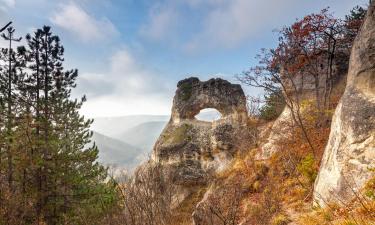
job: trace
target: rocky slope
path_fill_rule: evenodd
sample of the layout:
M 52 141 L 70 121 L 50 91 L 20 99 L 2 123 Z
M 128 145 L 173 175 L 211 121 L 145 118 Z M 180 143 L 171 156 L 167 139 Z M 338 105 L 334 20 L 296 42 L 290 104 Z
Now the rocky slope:
M 361 31 L 357 37 L 352 50 L 346 90 L 335 112 L 328 144 L 326 147 L 318 177 L 315 182 L 314 197 L 315 203 L 321 205 L 326 205 L 327 202 L 346 202 L 352 199 L 360 190 L 371 175 L 369 169 L 375 167 L 375 68 L 374 64 L 375 60 L 375 2 L 373 2 L 369 8 L 368 13 Z

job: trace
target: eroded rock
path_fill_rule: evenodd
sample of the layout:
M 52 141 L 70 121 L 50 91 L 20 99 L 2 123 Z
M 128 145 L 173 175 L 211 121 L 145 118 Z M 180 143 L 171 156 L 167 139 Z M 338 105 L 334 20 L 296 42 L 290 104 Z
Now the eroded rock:
M 227 167 L 237 151 L 247 150 L 251 142 L 247 119 L 246 98 L 240 85 L 232 84 L 227 81 L 220 79 L 213 79 L 203 82 L 194 77 L 183 80 L 178 83 L 176 93 L 173 101 L 172 114 L 171 118 L 156 143 L 153 150 L 152 160 L 156 162 L 161 163 L 173 181 L 174 184 L 179 186 L 180 192 L 179 196 L 188 196 L 187 190 L 192 190 L 191 186 L 199 186 L 206 185 L 214 175 Z M 215 108 L 223 115 L 220 119 L 213 122 L 198 121 L 194 116 L 198 114 L 201 110 L 207 108 Z
M 372 2 L 363 26 L 354 43 L 351 56 L 346 89 L 334 114 L 329 140 L 325 150 L 320 171 L 315 183 L 314 194 L 314 202 L 318 205 L 324 206 L 329 202 L 345 203 L 353 199 L 356 193 L 358 193 L 372 174 L 369 169 L 375 167 L 375 2 Z

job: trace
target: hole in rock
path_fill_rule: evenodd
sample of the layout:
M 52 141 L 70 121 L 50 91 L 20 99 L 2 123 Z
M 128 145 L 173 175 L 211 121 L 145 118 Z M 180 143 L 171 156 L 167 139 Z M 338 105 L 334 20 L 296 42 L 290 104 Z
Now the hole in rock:
M 213 108 L 205 108 L 207 109 L 202 109 L 195 117 L 195 119 L 202 121 L 211 122 L 221 119 L 222 116 L 220 112 L 217 110 Z

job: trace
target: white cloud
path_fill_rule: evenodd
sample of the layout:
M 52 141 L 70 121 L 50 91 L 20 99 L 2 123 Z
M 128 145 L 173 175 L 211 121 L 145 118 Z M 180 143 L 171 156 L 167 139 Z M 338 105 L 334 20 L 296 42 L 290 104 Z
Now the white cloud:
M 0 0 L 0 12 L 5 12 L 10 8 L 14 8 L 15 4 L 16 4 L 16 0 Z
M 351 0 L 340 0 L 331 1 L 321 0 L 311 1 L 289 0 L 182 0 L 178 1 L 172 0 L 160 0 L 155 3 L 157 10 L 151 10 L 149 21 L 141 30 L 143 33 L 156 40 L 165 42 L 174 46 L 182 46 L 183 50 L 190 53 L 210 49 L 228 49 L 238 47 L 251 40 L 264 36 L 264 32 L 269 32 L 271 36 L 271 31 L 293 22 L 295 18 L 300 18 L 309 13 L 316 12 L 330 5 L 332 9 L 340 14 L 347 13 L 349 9 L 355 5 Z M 364 0 L 360 0 L 357 4 L 364 2 Z
M 294 10 L 294 6 L 300 1 L 296 0 L 287 0 L 283 1 L 277 0 L 184 0 L 179 1 L 167 0 L 162 3 L 157 2 L 151 11 L 149 18 L 149 22 L 141 28 L 141 33 L 155 40 L 172 42 L 170 41 L 181 40 L 180 46 L 189 52 L 210 48 L 229 48 L 236 47 L 253 37 L 265 27 L 268 31 L 272 25 L 274 29 L 278 26 L 281 18 L 291 17 L 287 13 Z M 187 37 L 181 37 L 185 34 L 177 29 L 181 27 L 189 27 L 189 32 Z M 192 16 L 198 16 L 200 22 L 192 19 Z
M 14 0 L 0 0 L 0 3 L 4 3 L 6 5 L 4 6 L 10 7 L 14 7 L 16 3 L 16 1 Z
M 85 42 L 103 40 L 106 38 L 119 34 L 115 27 L 110 21 L 109 19 L 105 17 L 98 19 L 92 16 L 74 2 L 70 2 L 68 3 L 59 5 L 59 9 L 53 15 L 50 19 L 52 23 L 78 36 L 79 39 Z
M 83 114 L 91 117 L 108 116 L 118 116 L 136 114 L 169 114 L 175 85 L 168 86 L 170 83 L 139 64 L 137 62 L 127 49 L 122 49 L 115 53 L 110 59 L 110 66 L 108 74 L 97 74 L 87 73 L 79 75 L 78 86 L 75 91 L 74 96 L 80 96 L 87 93 L 88 100 L 84 105 L 82 109 Z
M 189 6 L 194 7 L 201 7 L 203 5 L 215 5 L 213 6 L 217 5 L 222 4 L 228 1 L 226 0 L 185 0 L 183 1 L 189 5 Z
M 140 31 L 141 35 L 142 35 L 150 39 L 157 40 L 161 40 L 170 34 L 170 31 L 173 31 L 177 24 L 178 19 L 179 15 L 177 10 L 175 10 L 175 8 L 171 6 L 165 6 L 157 5 L 150 10 L 149 20 L 148 23 L 141 27 Z
M 256 36 L 258 31 L 259 33 L 264 26 L 268 29 L 273 25 L 277 26 L 278 18 L 283 16 L 285 7 L 293 6 L 293 4 L 296 0 L 281 1 L 277 0 L 262 1 L 250 0 L 235 0 L 231 1 L 218 1 L 209 11 L 206 17 L 205 17 L 201 31 L 188 42 L 185 47 L 187 51 L 196 51 L 204 46 L 209 47 L 225 47 L 229 48 L 237 46 L 248 39 Z

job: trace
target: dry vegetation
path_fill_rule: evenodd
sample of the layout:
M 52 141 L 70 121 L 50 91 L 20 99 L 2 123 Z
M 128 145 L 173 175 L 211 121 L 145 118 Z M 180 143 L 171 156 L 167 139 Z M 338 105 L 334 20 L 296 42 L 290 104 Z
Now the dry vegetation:
M 275 144 L 281 148 L 269 160 L 258 160 L 257 154 L 261 150 L 256 146 L 246 152 L 241 152 L 237 154 L 228 169 L 218 174 L 208 187 L 197 187 L 196 191 L 183 202 L 176 205 L 172 197 L 176 192 L 176 187 L 162 171 L 161 165 L 154 165 L 150 167 L 142 167 L 133 178 L 129 178 L 119 186 L 122 194 L 121 199 L 123 209 L 107 220 L 107 224 L 119 224 L 136 225 L 140 224 L 155 225 L 185 225 L 192 224 L 192 216 L 205 225 L 234 225 L 238 224 L 247 225 L 282 225 L 291 223 L 309 225 L 330 224 L 339 225 L 374 225 L 375 199 L 375 178 L 371 180 L 363 191 L 358 193 L 352 204 L 342 206 L 331 204 L 326 209 L 314 208 L 312 202 L 313 185 L 318 172 L 320 163 L 330 132 L 330 122 L 320 123 L 321 112 L 316 109 L 314 101 L 301 101 L 301 114 L 304 128 L 313 144 L 314 154 L 302 131 L 301 127 L 293 123 L 285 124 L 290 132 L 290 137 Z M 331 103 L 334 109 L 343 90 L 344 85 L 338 85 L 334 92 Z M 251 126 L 262 126 L 264 122 L 252 118 L 248 120 Z M 326 110 L 324 118 L 332 117 L 332 110 Z

